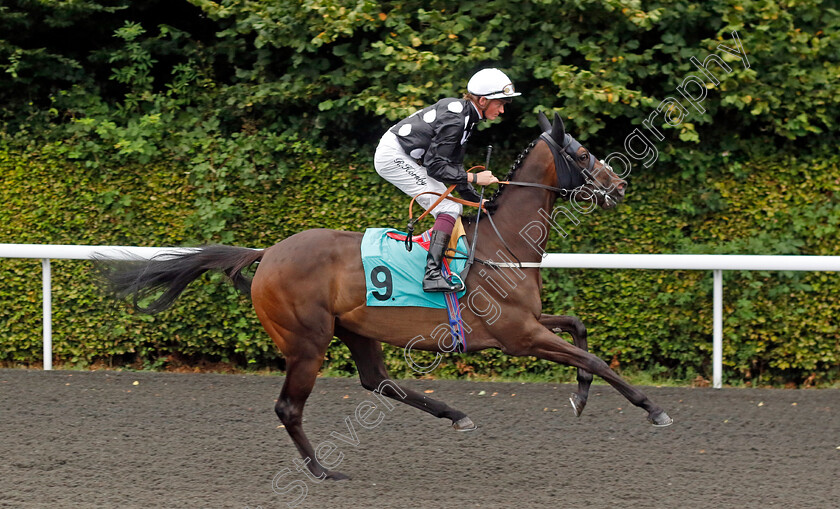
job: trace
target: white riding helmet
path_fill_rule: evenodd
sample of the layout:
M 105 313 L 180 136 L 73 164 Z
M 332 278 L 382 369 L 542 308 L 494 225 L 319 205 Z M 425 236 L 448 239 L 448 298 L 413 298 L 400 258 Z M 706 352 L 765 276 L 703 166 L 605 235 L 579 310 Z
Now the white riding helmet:
M 487 68 L 479 71 L 474 74 L 469 81 L 467 87 L 469 93 L 481 97 L 485 97 L 489 99 L 509 98 L 522 95 L 516 92 L 514 86 L 509 78 L 501 70 L 494 68 Z

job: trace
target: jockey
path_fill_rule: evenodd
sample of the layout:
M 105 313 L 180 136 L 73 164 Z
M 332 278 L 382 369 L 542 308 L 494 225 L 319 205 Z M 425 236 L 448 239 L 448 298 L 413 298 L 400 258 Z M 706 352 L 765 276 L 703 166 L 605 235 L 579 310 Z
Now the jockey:
M 454 184 L 462 198 L 473 201 L 480 199 L 472 184 L 483 186 L 497 183 L 498 179 L 488 170 L 473 174 L 466 172 L 463 166 L 465 144 L 479 121 L 486 119 L 493 120 L 504 112 L 504 106 L 521 93 L 516 92 L 510 79 L 499 69 L 487 68 L 474 73 L 467 85 L 467 92 L 462 99 L 444 98 L 397 123 L 384 134 L 375 152 L 374 165 L 378 174 L 411 197 L 430 191 L 444 193 L 449 186 Z M 444 199 L 431 213 L 435 217 L 422 288 L 427 292 L 446 292 L 461 291 L 465 288 L 462 282 L 454 283 L 441 275 L 442 260 L 456 221 L 462 212 L 462 205 Z M 417 198 L 417 202 L 427 210 L 438 197 L 425 194 Z

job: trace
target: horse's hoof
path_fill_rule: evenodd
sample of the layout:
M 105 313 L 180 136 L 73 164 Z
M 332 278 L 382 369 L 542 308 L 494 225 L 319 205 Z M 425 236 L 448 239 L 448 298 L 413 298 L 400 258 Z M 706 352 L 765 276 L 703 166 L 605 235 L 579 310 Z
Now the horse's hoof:
M 327 474 L 326 479 L 337 481 L 348 480 L 350 479 L 350 477 L 346 475 L 339 472 L 333 471 L 328 471 Z
M 655 415 L 648 415 L 648 421 L 652 423 L 656 427 L 665 427 L 670 426 L 674 421 L 665 411 L 661 411 Z
M 457 421 L 452 425 L 455 430 L 463 432 L 476 430 L 477 427 L 472 420 L 468 417 L 464 417 Z
M 580 417 L 584 408 L 586 404 L 586 400 L 582 398 L 576 393 L 572 393 L 569 399 L 576 417 Z

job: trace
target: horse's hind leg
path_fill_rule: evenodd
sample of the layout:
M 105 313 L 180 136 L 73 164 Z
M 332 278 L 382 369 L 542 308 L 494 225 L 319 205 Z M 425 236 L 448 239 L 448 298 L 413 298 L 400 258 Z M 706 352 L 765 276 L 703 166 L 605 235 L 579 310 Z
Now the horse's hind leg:
M 539 320 L 541 324 L 554 333 L 561 332 L 566 332 L 571 335 L 575 346 L 576 346 L 584 351 L 588 351 L 587 333 L 585 326 L 579 318 L 573 316 L 557 315 L 550 315 L 542 314 Z M 594 376 L 583 368 L 577 368 L 577 375 L 578 387 L 577 391 L 571 394 L 570 399 L 575 415 L 580 416 L 587 402 L 589 391 Z
M 317 335 L 325 338 L 300 335 L 282 328 L 272 321 L 263 319 L 264 327 L 283 353 L 286 361 L 286 376 L 280 395 L 275 406 L 275 411 L 293 441 L 303 460 L 299 467 L 305 466 L 315 478 L 340 480 L 349 478 L 345 475 L 325 468 L 317 459 L 315 452 L 302 427 L 302 419 L 304 406 L 315 384 L 318 372 L 323 362 L 327 347 L 332 337 L 332 330 L 330 326 L 329 335 L 322 333 Z
M 452 408 L 446 404 L 409 389 L 400 387 L 390 378 L 385 366 L 380 342 L 337 327 L 335 335 L 347 345 L 358 368 L 361 384 L 364 388 L 381 394 L 429 413 L 437 417 L 450 419 L 454 428 L 459 431 L 470 431 L 476 429 L 475 423 L 464 413 Z

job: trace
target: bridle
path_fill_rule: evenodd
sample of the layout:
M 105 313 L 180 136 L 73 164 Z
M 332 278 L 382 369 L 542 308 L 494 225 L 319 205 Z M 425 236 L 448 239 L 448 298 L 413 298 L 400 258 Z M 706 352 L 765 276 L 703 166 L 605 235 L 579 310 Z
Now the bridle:
M 555 174 L 557 178 L 558 186 L 550 186 L 538 183 L 506 181 L 498 182 L 504 185 L 514 185 L 524 187 L 532 187 L 544 189 L 557 193 L 559 197 L 567 199 L 580 188 L 585 185 L 590 184 L 594 193 L 601 194 L 608 200 L 608 194 L 596 183 L 592 173 L 597 159 L 587 150 L 588 160 L 586 168 L 582 168 L 576 164 L 577 151 L 583 146 L 569 134 L 565 134 L 565 142 L 562 147 L 552 136 L 549 130 L 541 134 L 539 138 L 547 143 L 554 159 Z M 572 188 L 562 187 L 564 180 L 572 180 L 574 168 L 578 168 L 584 181 L 579 185 Z M 565 175 L 561 172 L 565 171 Z
M 614 201 L 603 187 L 596 182 L 592 173 L 597 160 L 587 149 L 588 160 L 585 168 L 581 168 L 576 162 L 577 154 L 582 145 L 570 135 L 566 133 L 559 116 L 555 116 L 555 126 L 548 126 L 548 120 L 541 113 L 540 122 L 544 130 L 539 139 L 547 143 L 554 160 L 555 173 L 557 178 L 557 186 L 551 186 L 539 183 L 507 181 L 498 182 L 501 184 L 544 189 L 555 193 L 563 199 L 569 199 L 585 185 L 589 185 L 593 194 L 600 194 L 607 203 Z M 479 263 L 496 267 L 540 267 L 539 263 L 521 262 L 504 239 L 494 222 L 491 214 L 487 214 L 488 220 L 507 252 L 515 259 L 517 263 L 502 263 L 485 260 L 476 259 Z M 558 127 L 564 141 L 562 146 L 557 142 L 552 131 Z M 574 169 L 578 169 L 582 182 L 574 187 L 575 180 Z M 465 277 L 472 263 L 468 263 L 461 275 Z M 477 218 L 482 214 L 480 207 Z
M 587 170 L 580 171 L 586 182 L 570 189 L 563 187 L 563 179 L 561 173 L 561 163 L 570 181 L 572 177 L 572 171 L 574 160 L 570 152 L 573 141 L 579 149 L 580 144 L 566 133 L 566 144 L 562 147 L 554 140 L 549 132 L 543 132 L 539 138 L 548 144 L 553 156 L 558 187 L 538 183 L 509 181 L 499 182 L 501 184 L 544 189 L 556 193 L 564 199 L 570 198 L 577 188 L 590 181 L 591 171 Z M 487 214 L 487 218 L 506 251 L 515 259 L 517 263 L 503 264 L 486 260 L 475 260 L 484 264 L 498 267 L 511 265 L 521 268 L 526 267 L 512 250 L 493 221 L 491 214 Z M 590 153 L 590 168 L 594 167 L 594 158 Z M 465 276 L 469 268 L 469 261 L 462 275 Z M 539 267 L 539 264 L 527 264 L 531 266 Z M 481 211 L 480 209 L 476 219 L 480 217 Z

